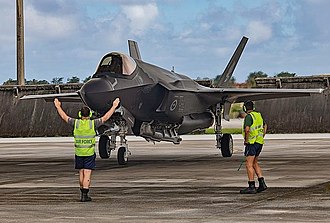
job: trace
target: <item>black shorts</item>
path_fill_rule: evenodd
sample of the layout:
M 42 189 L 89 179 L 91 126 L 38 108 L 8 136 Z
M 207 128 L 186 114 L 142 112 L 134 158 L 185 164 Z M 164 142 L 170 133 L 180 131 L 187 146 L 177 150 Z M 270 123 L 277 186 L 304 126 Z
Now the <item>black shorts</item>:
M 94 170 L 96 166 L 96 161 L 95 163 L 96 156 L 95 152 L 94 155 L 90 156 L 79 156 L 75 155 L 75 169 L 89 169 Z
M 245 146 L 245 150 L 244 155 L 247 156 L 259 156 L 261 152 L 263 145 L 264 144 L 255 143 L 253 144 L 248 144 Z

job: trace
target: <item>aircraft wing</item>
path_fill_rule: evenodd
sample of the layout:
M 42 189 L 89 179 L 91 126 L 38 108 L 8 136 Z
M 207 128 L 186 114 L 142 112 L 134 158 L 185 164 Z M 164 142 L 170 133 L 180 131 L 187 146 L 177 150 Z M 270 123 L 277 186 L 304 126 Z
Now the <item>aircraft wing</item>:
M 280 98 L 297 97 L 310 96 L 313 94 L 318 94 L 322 93 L 325 89 L 278 89 L 256 88 L 249 89 L 235 88 L 218 88 L 210 89 L 209 87 L 208 92 L 212 92 L 213 97 L 219 98 L 219 102 L 216 103 L 223 102 L 224 106 L 223 116 L 225 120 L 229 121 L 229 117 L 230 109 L 232 103 L 237 103 L 244 102 L 248 100 L 256 101 L 259 100 L 271 99 Z
M 243 102 L 247 100 L 251 100 L 253 101 L 269 99 L 281 98 L 296 97 L 309 96 L 313 94 L 318 94 L 322 93 L 325 89 L 278 89 L 256 88 L 246 89 L 236 88 L 225 88 L 221 89 L 217 89 L 226 97 L 226 101 L 228 101 L 232 103 L 237 102 L 235 103 Z
M 48 102 L 52 102 L 55 98 L 57 98 L 62 102 L 82 102 L 78 92 L 74 92 L 70 93 L 64 93 L 52 94 L 34 95 L 26 95 L 20 98 L 22 100 L 40 99 L 43 99 Z

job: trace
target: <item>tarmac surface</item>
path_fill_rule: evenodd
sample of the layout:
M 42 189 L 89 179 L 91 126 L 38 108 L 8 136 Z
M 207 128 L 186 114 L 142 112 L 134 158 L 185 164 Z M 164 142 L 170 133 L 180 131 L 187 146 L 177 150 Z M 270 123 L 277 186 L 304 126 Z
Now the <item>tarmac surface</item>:
M 79 202 L 78 174 L 73 168 L 73 138 L 49 138 L 1 139 L 0 146 L 1 177 L 0 182 L 0 222 L 139 222 L 330 222 L 330 134 L 296 134 L 294 135 L 268 135 L 260 159 L 268 189 L 262 193 L 251 195 L 240 195 L 239 190 L 247 186 L 246 171 L 243 164 L 241 171 L 237 171 L 243 157 L 242 137 L 234 134 L 234 155 L 230 158 L 222 158 L 215 146 L 214 136 L 184 136 L 180 146 L 169 143 L 149 143 L 140 138 L 128 137 L 130 149 L 132 153 L 126 166 L 118 166 L 115 150 L 108 161 L 97 158 L 97 169 L 93 172 L 91 192 L 92 202 L 83 203 Z

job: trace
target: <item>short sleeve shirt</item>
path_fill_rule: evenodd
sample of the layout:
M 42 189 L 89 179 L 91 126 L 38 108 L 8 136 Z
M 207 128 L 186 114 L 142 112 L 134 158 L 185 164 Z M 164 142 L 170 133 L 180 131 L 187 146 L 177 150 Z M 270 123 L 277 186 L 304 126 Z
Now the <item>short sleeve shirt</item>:
M 247 114 L 244 120 L 244 130 L 246 126 L 247 126 L 251 127 L 253 123 L 253 119 L 251 115 L 252 114 Z M 265 127 L 266 122 L 265 124 L 265 120 L 263 120 L 263 124 Z
M 102 125 L 103 123 L 101 118 L 97 118 L 99 119 L 94 119 L 95 127 L 96 129 Z M 69 117 L 68 122 L 69 125 L 73 127 L 74 127 L 74 124 L 76 119 L 74 118 Z

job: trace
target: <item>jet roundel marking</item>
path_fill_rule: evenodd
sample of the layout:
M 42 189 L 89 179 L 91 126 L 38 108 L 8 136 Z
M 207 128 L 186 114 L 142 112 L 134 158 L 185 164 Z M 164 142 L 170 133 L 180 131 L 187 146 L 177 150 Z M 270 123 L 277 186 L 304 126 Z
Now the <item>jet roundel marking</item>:
M 170 111 L 174 111 L 177 106 L 178 102 L 177 99 L 175 99 L 170 106 Z

